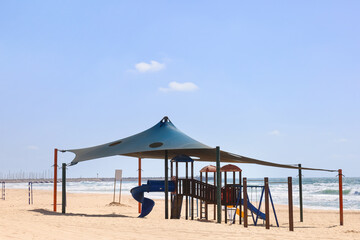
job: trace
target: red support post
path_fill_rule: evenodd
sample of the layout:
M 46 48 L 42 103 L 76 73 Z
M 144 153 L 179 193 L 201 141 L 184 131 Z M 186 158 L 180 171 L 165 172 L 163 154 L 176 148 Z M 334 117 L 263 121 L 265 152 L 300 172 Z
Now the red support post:
M 342 182 L 342 178 L 343 174 L 342 173 L 342 169 L 340 169 L 338 170 L 339 182 L 339 200 L 340 216 L 340 224 L 342 227 L 343 223 L 343 199 Z
M 142 169 L 141 168 L 141 158 L 138 158 L 138 186 L 141 186 L 141 176 L 142 178 L 141 173 Z M 141 213 L 141 204 L 139 201 L 138 206 L 138 213 Z
M 56 212 L 57 210 L 57 162 L 58 150 L 56 147 L 54 150 L 54 189 L 53 196 L 54 194 L 53 199 L 53 211 Z

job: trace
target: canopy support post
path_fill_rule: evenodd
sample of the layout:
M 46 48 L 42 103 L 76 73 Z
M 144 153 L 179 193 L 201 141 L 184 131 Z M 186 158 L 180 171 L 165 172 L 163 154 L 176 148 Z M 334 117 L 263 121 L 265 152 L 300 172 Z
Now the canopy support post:
M 288 203 L 289 219 L 289 231 L 294 231 L 293 214 L 293 204 L 292 187 L 292 177 L 288 177 Z
M 138 158 L 138 186 L 141 186 L 141 180 L 142 182 L 141 178 L 142 178 L 141 172 L 142 170 L 141 167 L 141 158 Z M 139 201 L 138 206 L 138 213 L 141 213 L 141 204 Z
M 192 182 L 191 189 L 191 220 L 194 220 L 194 197 L 192 197 L 196 194 L 194 193 L 195 189 L 194 182 L 193 183 L 194 175 L 194 161 L 192 161 L 191 164 L 191 180 L 192 178 L 191 184 Z
M 224 209 L 224 213 L 225 223 L 227 223 L 227 200 L 228 202 L 227 195 L 228 192 L 227 187 L 227 173 L 225 170 L 224 175 L 224 192 L 223 197 L 225 204 Z
M 205 200 L 205 219 L 208 220 L 208 204 Z M 207 183 L 208 185 L 208 172 L 205 172 L 206 185 Z M 207 195 L 207 193 L 204 194 Z
M 244 195 L 243 199 L 244 215 L 244 227 L 247 228 L 248 226 L 248 211 L 247 206 L 248 201 L 247 188 L 247 178 L 244 177 L 243 180 L 243 195 Z
M 168 150 L 165 150 L 165 219 L 168 219 Z
M 298 164 L 299 168 L 299 196 L 300 212 L 300 222 L 303 222 L 303 204 L 302 187 L 302 175 L 301 164 Z
M 203 203 L 202 202 L 204 201 L 200 200 L 200 219 L 204 218 L 203 217 L 202 211 Z M 202 182 L 202 173 L 200 170 L 200 182 Z M 201 197 L 202 191 L 201 189 L 199 190 L 200 192 L 199 194 Z M 198 188 L 201 188 L 201 186 L 200 184 L 200 187 Z
M 171 212 L 170 217 L 172 220 L 173 216 L 173 204 L 172 204 L 174 199 L 174 195 L 172 192 L 170 195 L 170 203 L 171 201 L 170 210 L 170 214 Z M 170 174 L 171 172 L 170 176 L 171 182 L 173 179 L 173 160 L 170 160 L 171 165 L 170 166 Z
M 339 182 L 339 202 L 340 218 L 340 224 L 342 227 L 343 223 L 343 198 L 342 181 L 343 174 L 342 173 L 342 169 L 340 169 L 338 170 Z
M 269 211 L 270 213 L 269 208 L 269 190 L 268 177 L 265 177 L 264 179 L 265 195 L 265 217 L 266 229 L 270 229 L 270 222 Z
M 216 188 L 216 183 L 217 179 L 216 176 L 216 172 L 214 172 L 214 185 Z M 214 204 L 214 220 L 216 220 L 216 204 Z
M 53 189 L 54 187 L 53 194 L 53 211 L 56 212 L 57 210 L 57 164 L 58 150 L 56 147 L 54 150 L 54 185 Z
M 221 184 L 220 167 L 220 148 L 218 145 L 216 148 L 216 164 L 217 182 L 217 187 L 216 185 L 217 195 L 216 197 L 217 201 L 217 223 L 221 223 L 221 188 Z
M 188 174 L 188 162 L 185 163 L 186 167 L 186 185 L 185 183 L 186 189 L 186 193 L 188 194 L 185 194 L 186 201 L 185 214 L 185 219 L 188 220 L 188 211 L 189 213 L 188 204 L 188 199 L 190 195 L 189 193 L 190 191 L 189 187 Z
M 240 199 L 239 214 L 239 223 L 241 226 L 242 220 L 241 221 L 242 212 L 241 202 L 242 196 L 242 187 L 241 189 L 242 179 L 241 181 L 242 177 L 242 173 L 240 170 L 239 175 L 239 183 L 240 187 L 239 191 L 240 191 L 239 197 L 240 195 Z
M 63 163 L 62 166 L 62 213 L 65 214 L 66 212 L 66 163 Z

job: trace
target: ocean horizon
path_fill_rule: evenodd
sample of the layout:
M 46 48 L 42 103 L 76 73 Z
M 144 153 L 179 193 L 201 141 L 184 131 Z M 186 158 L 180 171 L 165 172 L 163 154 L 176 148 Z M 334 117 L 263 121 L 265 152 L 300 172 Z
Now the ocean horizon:
M 303 178 L 303 204 L 305 208 L 320 209 L 339 209 L 338 182 L 338 178 L 333 177 L 331 178 Z M 114 180 L 110 181 L 87 181 L 67 182 L 66 188 L 68 193 L 85 193 L 110 194 L 114 194 Z M 343 193 L 344 209 L 353 210 L 360 210 L 360 177 L 347 177 L 343 179 Z M 287 185 L 287 178 L 269 178 L 270 191 L 275 204 L 288 204 L 287 199 L 288 194 Z M 131 178 L 127 178 L 122 180 L 121 190 L 121 194 L 130 195 L 130 190 L 138 185 L 137 179 Z M 33 181 L 32 186 L 33 190 L 53 190 L 53 183 L 49 182 L 42 183 L 40 178 Z M 249 198 L 251 202 L 258 202 L 261 195 L 261 187 L 248 188 Z M 293 178 L 293 196 L 294 206 L 299 206 L 299 191 L 298 178 Z M 28 189 L 28 182 L 22 182 L 20 183 L 6 183 L 6 188 L 13 189 Z M 259 186 L 263 185 L 263 179 L 257 178 L 248 178 L 248 186 Z M 164 193 L 159 192 L 155 193 L 145 193 L 146 197 L 157 199 L 164 199 Z M 116 182 L 116 196 L 119 196 L 120 186 L 120 181 Z M 58 183 L 58 190 L 61 191 L 61 183 Z M 232 179 L 228 177 L 228 183 L 233 183 Z M 213 182 L 213 178 L 209 178 L 209 184 Z M 147 179 L 143 179 L 142 184 L 146 184 Z M 34 199 L 36 202 L 36 194 L 34 194 Z M 150 179 L 162 179 L 160 177 Z M 238 183 L 238 178 L 235 182 Z

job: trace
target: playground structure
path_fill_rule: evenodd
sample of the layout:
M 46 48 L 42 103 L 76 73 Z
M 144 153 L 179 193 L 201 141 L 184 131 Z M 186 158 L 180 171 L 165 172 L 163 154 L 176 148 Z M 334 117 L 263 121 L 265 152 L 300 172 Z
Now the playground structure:
M 214 204 L 214 220 L 216 220 L 216 186 L 208 183 L 208 178 L 207 173 L 214 170 L 214 166 L 209 165 L 200 170 L 200 181 L 194 179 L 193 168 L 193 160 L 189 157 L 185 155 L 179 155 L 171 160 L 171 181 L 169 181 L 169 190 L 171 193 L 171 219 L 179 219 L 181 215 L 183 203 L 183 199 L 185 196 L 185 219 L 194 219 L 194 199 L 200 200 L 200 219 L 207 219 L 208 215 L 208 205 Z M 230 219 L 230 223 L 235 223 L 236 209 L 239 209 L 239 224 L 241 224 L 241 215 L 248 217 L 247 212 L 243 215 L 241 206 L 246 204 L 246 208 L 250 211 L 253 222 L 256 227 L 259 218 L 266 221 L 266 215 L 260 210 L 265 190 L 265 185 L 244 186 L 251 189 L 256 188 L 261 188 L 261 196 L 259 200 L 259 205 L 257 208 L 251 203 L 247 194 L 246 200 L 241 198 L 243 187 L 241 184 L 241 169 L 234 165 L 229 164 L 222 167 L 220 171 L 224 173 L 224 185 L 221 189 L 221 203 L 224 207 L 225 215 L 225 224 L 228 221 L 227 206 L 234 206 L 235 208 Z M 135 200 L 143 204 L 139 217 L 146 217 L 151 211 L 155 204 L 153 200 L 144 197 L 144 192 L 163 192 L 165 189 L 165 181 L 148 181 L 147 183 L 132 189 L 131 192 Z M 185 178 L 179 178 L 178 172 L 179 166 L 178 164 L 182 162 L 186 164 L 185 173 Z M 268 188 L 268 196 L 270 199 L 277 226 L 279 226 L 270 190 Z M 227 172 L 233 172 L 233 184 L 227 184 Z M 188 169 L 188 163 L 191 163 L 191 178 L 189 178 Z M 239 183 L 236 184 L 235 172 L 239 172 Z M 202 172 L 205 172 L 205 182 L 202 181 Z M 175 171 L 176 175 L 173 174 L 173 166 L 175 162 Z
M 342 173 L 342 169 L 336 170 L 311 168 L 271 162 L 255 159 L 220 150 L 220 147 L 213 148 L 195 140 L 183 133 L 174 126 L 168 117 L 164 117 L 159 123 L 148 129 L 140 133 L 115 141 L 92 147 L 79 149 L 59 150 L 61 152 L 71 152 L 76 155 L 69 165 L 72 166 L 84 161 L 100 158 L 119 155 L 131 157 L 135 157 L 139 159 L 139 186 L 141 182 L 141 159 L 147 158 L 164 160 L 164 169 L 165 181 L 156 183 L 150 182 L 133 189 L 132 193 L 137 200 L 144 205 L 141 209 L 142 210 L 140 216 L 145 216 L 149 214 L 154 205 L 150 203 L 146 204 L 146 199 L 143 192 L 154 191 L 163 191 L 165 199 L 165 219 L 169 219 L 169 191 L 172 192 L 172 184 L 174 184 L 174 191 L 171 197 L 171 209 L 173 218 L 178 218 L 181 211 L 181 204 L 175 204 L 182 201 L 184 195 L 186 198 L 186 202 L 191 201 L 191 207 L 186 204 L 185 219 L 189 214 L 193 220 L 194 214 L 193 200 L 195 198 L 201 201 L 205 204 L 216 204 L 216 216 L 217 223 L 221 223 L 222 213 L 221 207 L 224 206 L 225 210 L 229 205 L 237 207 L 243 204 L 244 218 L 244 227 L 248 227 L 247 216 L 248 209 L 260 219 L 265 218 L 266 228 L 270 228 L 269 185 L 268 178 L 264 178 L 264 185 L 262 188 L 265 204 L 265 211 L 264 215 L 259 212 L 259 208 L 254 207 L 248 200 L 247 187 L 247 179 L 243 177 L 242 184 L 226 184 L 223 188 L 221 181 L 220 163 L 231 163 L 254 164 L 266 166 L 299 170 L 301 177 L 301 170 L 305 170 L 335 172 L 339 172 L 339 193 L 340 225 L 343 225 Z M 182 179 L 177 177 L 174 179 L 169 179 L 168 168 L 169 159 L 173 159 L 179 156 L 187 156 L 195 161 L 212 162 L 216 162 L 216 184 L 212 185 L 193 178 L 193 164 L 191 161 L 192 173 L 191 179 L 188 178 L 188 161 L 185 161 L 186 165 L 186 177 Z M 289 206 L 289 229 L 293 232 L 292 181 L 291 177 L 288 178 Z M 57 191 L 55 182 L 57 181 L 57 157 L 58 149 L 54 149 L 54 211 L 56 211 L 56 199 Z M 66 179 L 63 166 L 63 213 L 65 213 L 64 206 L 66 202 L 65 179 Z M 240 213 L 240 222 L 242 213 Z M 242 193 L 243 199 L 240 198 Z M 190 215 L 188 211 L 190 208 Z M 302 206 L 300 208 L 302 212 Z

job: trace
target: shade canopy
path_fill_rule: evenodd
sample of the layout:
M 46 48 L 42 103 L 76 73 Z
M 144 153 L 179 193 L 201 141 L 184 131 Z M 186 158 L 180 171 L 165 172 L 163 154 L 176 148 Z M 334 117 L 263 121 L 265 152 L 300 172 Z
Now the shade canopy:
M 71 152 L 76 155 L 70 165 L 74 165 L 80 162 L 100 158 L 118 155 L 129 156 L 141 158 L 164 159 L 164 153 L 166 149 L 170 159 L 180 155 L 186 155 L 190 157 L 195 161 L 216 162 L 216 148 L 213 148 L 193 139 L 185 134 L 175 127 L 168 117 L 164 117 L 159 123 L 149 129 L 135 135 L 104 144 L 88 148 L 64 150 L 63 151 Z M 295 166 L 264 161 L 246 157 L 221 150 L 220 155 L 221 162 L 238 163 L 244 163 L 257 164 L 267 166 L 296 169 L 300 167 Z M 309 170 L 332 171 L 336 171 L 334 170 L 307 168 L 300 168 L 302 169 Z

